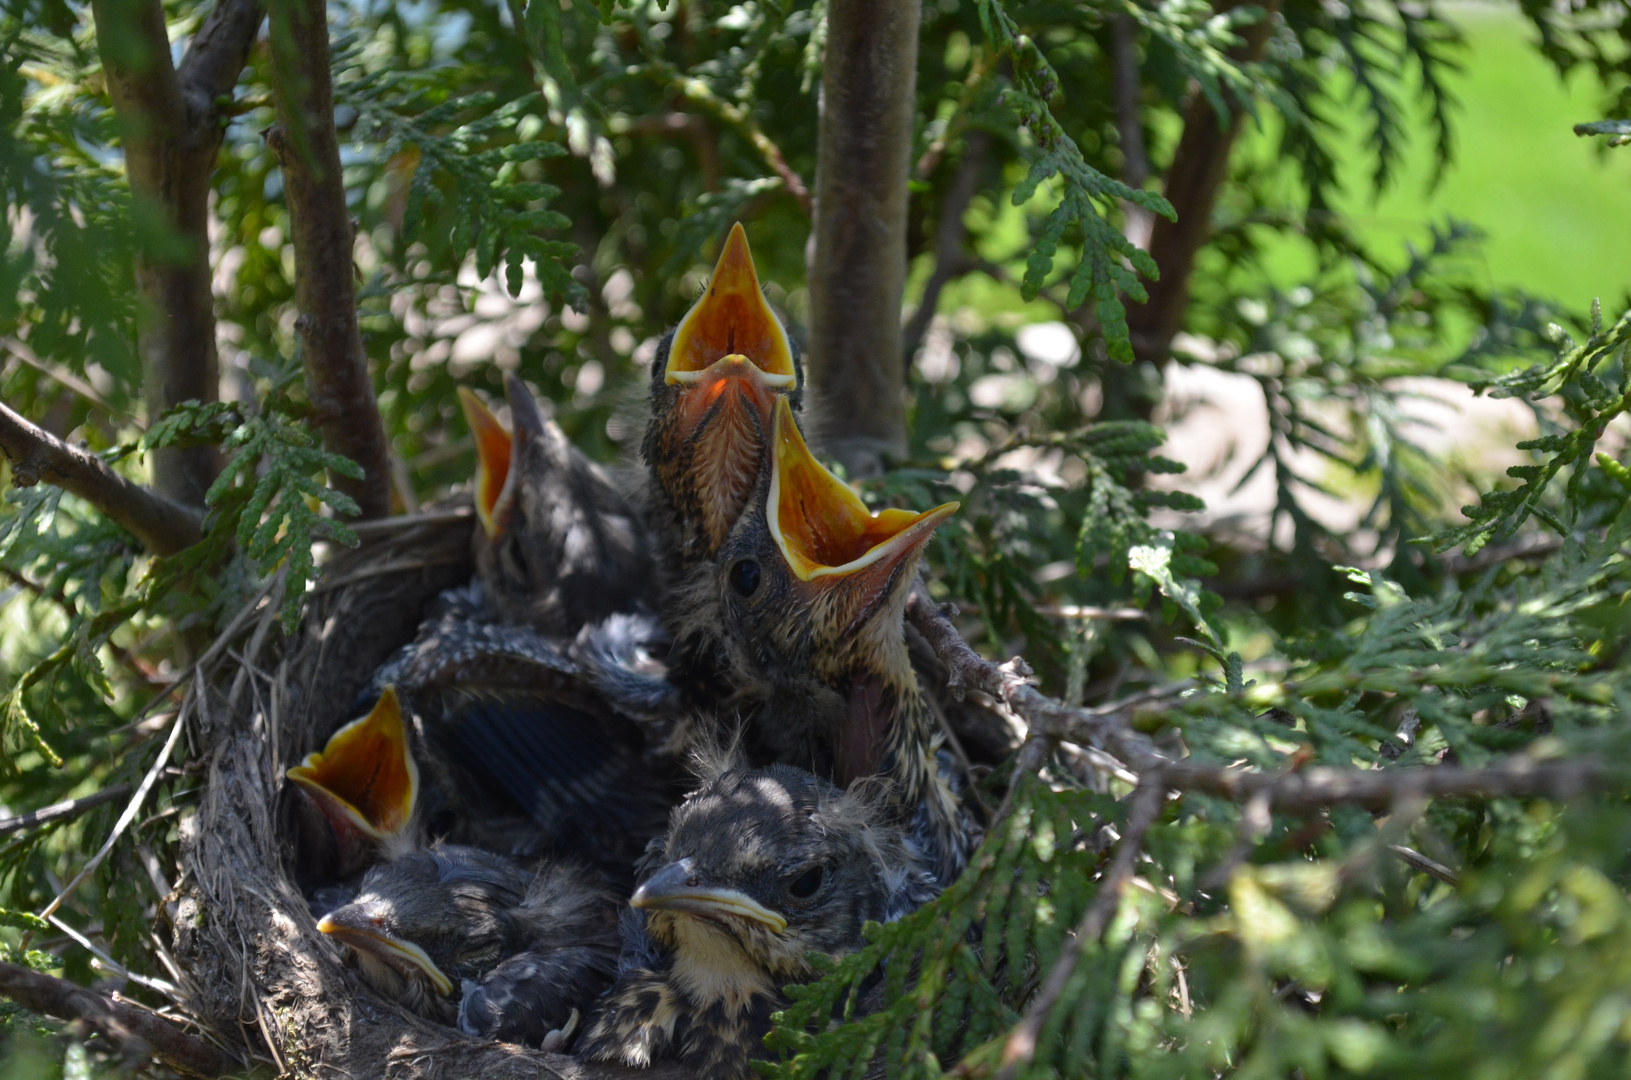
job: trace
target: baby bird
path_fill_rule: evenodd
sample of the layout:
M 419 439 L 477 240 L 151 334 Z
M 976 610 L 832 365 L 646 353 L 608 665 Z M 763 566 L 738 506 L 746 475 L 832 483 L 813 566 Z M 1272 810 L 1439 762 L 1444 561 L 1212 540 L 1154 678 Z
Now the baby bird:
M 688 569 L 712 557 L 744 509 L 756 481 L 769 435 L 771 412 L 777 400 L 788 399 L 796 408 L 802 397 L 802 371 L 793 341 L 763 296 L 743 228 L 739 222 L 732 227 L 706 291 L 660 345 L 653 367 L 650 395 L 651 413 L 641 450 L 652 480 L 649 511 L 670 582 L 682 579 Z
M 460 400 L 477 446 L 476 506 L 480 527 L 474 538 L 474 560 L 488 615 L 498 621 L 530 627 L 553 638 L 571 639 L 587 624 L 655 605 L 657 582 L 652 545 L 640 514 L 601 471 L 570 443 L 561 428 L 545 416 L 527 387 L 512 373 L 505 380 L 515 431 L 513 436 L 471 391 L 460 388 Z
M 589 871 L 569 862 L 549 861 L 532 871 L 509 859 L 471 847 L 440 844 L 373 866 L 365 876 L 356 899 L 322 917 L 317 929 L 346 946 L 363 978 L 380 994 L 427 1018 L 456 1025 L 467 1034 L 558 1050 L 571 1035 L 579 1012 L 612 983 L 616 969 L 618 940 L 615 899 Z
M 743 1080 L 754 1075 L 749 1061 L 768 1056 L 762 1042 L 773 1013 L 786 1006 L 783 987 L 816 977 L 806 955 L 814 951 L 836 958 L 862 947 L 865 922 L 897 919 L 931 898 L 937 891 L 905 841 L 860 789 L 846 793 L 806 772 L 783 765 L 754 771 L 726 765 L 672 813 L 668 834 L 649 857 L 643 882 L 630 900 L 636 919 L 625 919 L 624 970 L 592 1016 L 578 1055 L 640 1067 L 673 1059 L 714 1080 Z
M 771 463 L 751 505 L 720 550 L 711 587 L 719 598 L 721 639 L 733 681 L 754 704 L 748 731 L 756 753 L 808 769 L 846 785 L 859 777 L 882 775 L 899 819 L 929 855 L 942 886 L 952 881 L 966 860 L 970 831 L 940 771 L 937 755 L 941 734 L 920 689 L 907 648 L 903 613 L 923 551 L 938 525 L 958 509 L 954 502 L 920 513 L 890 508 L 872 515 L 852 489 L 812 456 L 785 402 L 775 412 Z
M 287 769 L 287 777 L 301 793 L 305 804 L 319 813 L 325 826 L 306 829 L 303 836 L 316 851 L 308 854 L 307 864 L 320 866 L 319 874 L 331 880 L 345 880 L 379 857 L 414 847 L 414 816 L 419 796 L 419 772 L 409 745 L 409 734 L 395 687 L 387 684 L 370 711 L 339 728 L 320 751 L 309 754 L 300 765 Z

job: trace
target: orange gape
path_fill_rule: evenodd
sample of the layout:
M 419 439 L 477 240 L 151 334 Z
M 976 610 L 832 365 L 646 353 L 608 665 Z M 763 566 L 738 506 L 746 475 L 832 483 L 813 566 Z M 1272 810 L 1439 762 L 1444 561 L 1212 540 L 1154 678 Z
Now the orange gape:
M 706 291 L 675 329 L 664 376 L 671 386 L 699 383 L 709 369 L 728 357 L 744 362 L 737 374 L 755 376 L 769 386 L 789 390 L 796 379 L 791 347 L 785 331 L 764 298 L 743 228 L 739 222 L 732 227 Z
M 656 480 L 676 515 L 684 558 L 712 557 L 747 505 L 764 459 L 775 400 L 797 391 L 797 372 L 791 340 L 763 295 L 743 228 L 737 223 L 728 236 L 706 290 L 675 328 L 660 372 L 654 373 L 652 418 L 644 450 Z
M 321 751 L 308 755 L 301 765 L 287 770 L 288 778 L 309 794 L 339 834 L 354 830 L 377 840 L 403 834 L 412 819 L 419 777 L 408 743 L 407 733 L 396 691 L 388 686 L 370 714 L 338 729 Z
M 495 509 L 509 481 L 512 456 L 512 437 L 485 404 L 467 388 L 460 387 L 457 392 L 475 443 L 478 457 L 475 485 L 476 511 L 486 534 L 491 538 L 501 531 L 504 522 L 495 520 Z
M 803 582 L 826 577 L 847 578 L 871 567 L 890 566 L 921 549 L 939 524 L 960 506 L 955 501 L 921 513 L 890 508 L 873 515 L 852 488 L 821 464 L 806 445 L 785 399 L 776 404 L 772 447 L 774 459 L 767 513 L 770 530 L 791 570 Z

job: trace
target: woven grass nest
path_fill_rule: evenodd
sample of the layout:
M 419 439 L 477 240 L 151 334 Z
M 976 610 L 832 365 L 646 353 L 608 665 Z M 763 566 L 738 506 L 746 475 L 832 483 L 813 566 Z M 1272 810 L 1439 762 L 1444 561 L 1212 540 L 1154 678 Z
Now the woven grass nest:
M 348 708 L 387 656 L 414 637 L 427 603 L 442 591 L 470 580 L 473 515 L 467 500 L 430 513 L 366 524 L 359 548 L 339 552 L 326 563 L 295 636 L 284 637 L 277 604 L 267 601 L 241 614 L 204 655 L 183 706 L 182 720 L 207 775 L 197 812 L 182 825 L 179 882 L 169 910 L 174 932 L 173 955 L 193 1017 L 213 1041 L 247 1064 L 259 1062 L 287 1075 L 438 1080 L 633 1077 L 663 1080 L 693 1075 L 673 1063 L 639 1071 L 472 1038 L 419 1017 L 373 992 L 345 965 L 340 948 L 318 931 L 301 888 L 302 829 L 310 827 L 284 771 L 323 743 L 348 717 Z M 990 710 L 937 695 L 929 695 L 939 700 L 956 745 L 987 761 L 1001 761 L 1013 745 L 1008 725 Z M 930 668 L 937 664 L 926 643 L 909 634 Z
M 414 635 L 428 600 L 471 577 L 470 542 L 474 518 L 467 505 L 367 528 L 361 547 L 338 554 L 326 566 L 296 636 L 283 638 L 275 604 L 267 603 L 239 618 L 207 654 L 183 706 L 193 745 L 207 776 L 198 810 L 182 828 L 180 883 L 170 910 L 174 931 L 173 950 L 197 1024 L 248 1064 L 259 1060 L 283 1074 L 363 1078 L 578 1078 L 638 1076 L 661 1080 L 692 1075 L 678 1066 L 636 1071 L 466 1037 L 454 1029 L 424 1020 L 372 992 L 344 965 L 339 947 L 319 933 L 297 881 L 304 818 L 283 772 L 326 741 L 382 660 Z

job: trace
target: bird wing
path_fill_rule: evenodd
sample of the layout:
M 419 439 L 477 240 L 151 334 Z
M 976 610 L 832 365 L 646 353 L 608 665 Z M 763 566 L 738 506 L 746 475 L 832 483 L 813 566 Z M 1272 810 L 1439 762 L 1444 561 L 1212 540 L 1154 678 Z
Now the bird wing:
M 640 759 L 640 734 L 631 723 L 611 713 L 592 714 L 546 695 L 520 691 L 456 692 L 450 694 L 441 721 L 429 726 L 429 734 L 443 754 L 474 781 L 473 791 L 488 801 L 511 804 L 529 816 L 547 834 L 558 837 L 580 830 L 625 831 L 639 827 L 651 814 L 651 801 L 663 801 L 644 774 Z

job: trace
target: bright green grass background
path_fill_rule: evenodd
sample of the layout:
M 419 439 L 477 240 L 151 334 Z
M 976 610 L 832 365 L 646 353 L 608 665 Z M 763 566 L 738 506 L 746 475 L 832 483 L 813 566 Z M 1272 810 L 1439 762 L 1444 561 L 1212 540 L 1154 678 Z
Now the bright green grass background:
M 1374 160 L 1363 147 L 1368 123 L 1359 101 L 1350 102 L 1342 153 L 1344 190 L 1335 205 L 1354 222 L 1373 253 L 1396 266 L 1403 262 L 1406 242 L 1425 245 L 1429 228 L 1453 217 L 1479 226 L 1488 236 L 1462 266 L 1489 287 L 1519 288 L 1581 314 L 1597 296 L 1611 316 L 1624 308 L 1631 293 L 1631 146 L 1605 152 L 1604 141 L 1576 137 L 1571 129 L 1576 122 L 1601 119 L 1601 93 L 1583 69 L 1566 85 L 1530 43 L 1535 33 L 1512 4 L 1470 3 L 1451 4 L 1446 11 L 1468 37 L 1461 70 L 1446 80 L 1459 104 L 1453 113 L 1455 157 L 1438 186 L 1433 188 L 1435 137 L 1421 109 L 1414 119 L 1399 174 L 1378 199 L 1370 190 Z M 1009 325 L 1058 317 L 1057 310 L 1042 302 L 1024 304 L 1014 288 L 974 274 L 953 284 L 942 299 L 941 311 L 960 310 Z M 1016 274 L 1030 246 L 1021 210 L 977 201 L 969 216 L 986 258 L 1014 262 Z M 1266 232 L 1265 268 L 1274 284 L 1285 289 L 1308 281 L 1317 267 L 1311 246 L 1296 239 L 1273 239 Z M 1240 152 L 1271 155 L 1276 138 L 1248 127 Z M 931 270 L 927 255 L 913 267 L 909 296 L 916 294 Z M 1041 191 L 1031 210 L 1046 213 L 1053 196 Z M 1288 182 L 1282 190 L 1301 205 L 1301 189 Z
M 1631 289 L 1631 146 L 1604 153 L 1603 141 L 1575 137 L 1572 124 L 1601 118 L 1600 94 L 1587 71 L 1577 71 L 1567 86 L 1530 43 L 1536 33 L 1513 7 L 1468 3 L 1448 7 L 1448 16 L 1464 30 L 1468 41 L 1461 72 L 1448 81 L 1459 106 L 1454 114 L 1455 158 L 1437 189 L 1429 188 L 1433 172 L 1433 132 L 1419 115 L 1400 175 L 1379 199 L 1369 190 L 1373 160 L 1361 149 L 1367 125 L 1358 103 L 1350 109 L 1344 195 L 1336 201 L 1378 253 L 1402 252 L 1405 240 L 1423 243 L 1429 226 L 1451 216 L 1474 223 L 1487 234 L 1479 261 L 1490 285 L 1521 288 L 1580 312 L 1597 295 L 1609 312 L 1621 307 Z M 1270 261 L 1272 275 L 1281 284 L 1307 264 L 1290 251 Z

